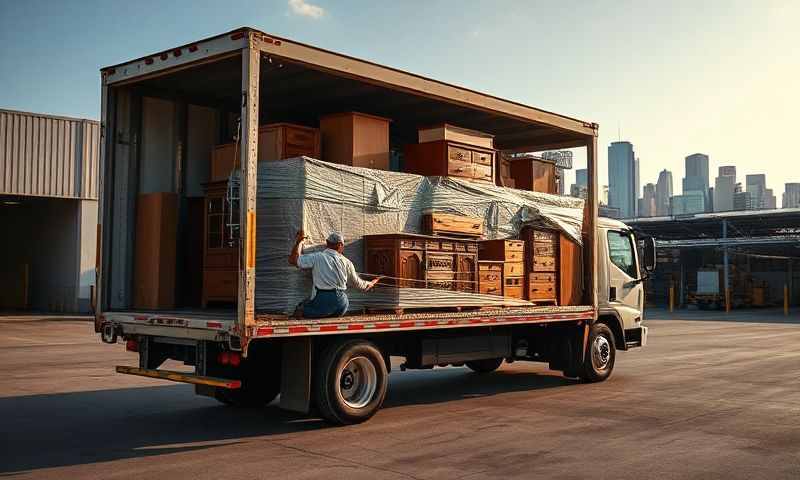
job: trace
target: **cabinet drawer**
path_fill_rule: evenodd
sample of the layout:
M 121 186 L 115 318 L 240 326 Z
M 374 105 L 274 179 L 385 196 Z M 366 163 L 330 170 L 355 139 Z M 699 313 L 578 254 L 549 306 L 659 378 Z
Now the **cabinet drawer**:
M 505 261 L 508 262 L 520 262 L 524 261 L 523 251 L 506 251 L 505 254 Z
M 503 270 L 502 266 L 502 262 L 489 262 L 479 261 L 479 270 L 483 272 L 484 271 L 498 273 L 498 274 Z
M 504 265 L 504 277 L 519 277 L 523 276 L 524 272 L 524 264 L 520 262 L 519 263 L 515 262 L 514 263 L 510 262 L 506 262 Z
M 453 146 L 448 146 L 448 159 L 451 161 L 470 162 L 472 157 L 470 150 L 457 147 Z
M 544 256 L 545 257 L 555 257 L 556 252 L 555 246 L 551 244 L 537 243 L 534 244 L 534 251 L 533 253 L 534 257 Z
M 424 242 L 420 240 L 400 240 L 400 249 L 422 249 L 424 245 Z
M 530 283 L 529 290 L 529 300 L 550 300 L 555 299 L 556 293 L 556 289 L 553 283 L 540 282 Z
M 228 271 L 212 271 L 206 270 L 203 275 L 204 293 L 207 298 L 216 299 L 228 298 L 232 300 L 236 299 L 238 287 L 238 272 L 234 270 Z
M 517 286 L 504 286 L 503 296 L 513 298 L 519 299 L 523 299 L 523 285 Z
M 535 257 L 533 261 L 533 272 L 544 271 L 555 271 L 556 267 L 556 261 L 555 257 Z
M 529 275 L 529 282 L 532 283 L 542 282 L 551 283 L 555 283 L 556 279 L 556 273 L 533 273 Z
M 316 135 L 312 132 L 302 130 L 293 128 L 287 128 L 286 133 L 285 142 L 287 146 L 293 146 L 302 147 L 311 150 L 314 148 L 316 141 Z
M 472 162 L 478 164 L 491 166 L 493 163 L 493 156 L 491 153 L 487 153 L 478 151 L 472 151 Z
M 437 271 L 454 272 L 454 260 L 452 255 L 427 253 L 426 258 L 427 271 Z
M 501 283 L 499 281 L 493 282 L 485 282 L 481 281 L 479 285 L 479 293 L 483 294 L 496 295 L 500 296 L 502 293 Z
M 481 283 L 495 283 L 495 282 L 499 284 L 502 278 L 502 274 L 498 271 L 499 272 L 489 271 L 481 271 L 479 274 L 479 279 Z
M 504 287 L 514 287 L 518 286 L 522 287 L 524 283 L 522 277 L 504 277 L 503 281 Z
M 453 176 L 457 176 L 471 178 L 474 172 L 473 165 L 467 161 L 463 161 L 449 160 L 448 165 L 448 175 Z
M 538 242 L 540 241 L 554 243 L 558 238 L 557 233 L 549 231 L 539 230 L 533 230 L 533 237 L 534 241 Z
M 475 164 L 473 166 L 474 172 L 472 177 L 478 180 L 493 181 L 493 170 L 491 166 Z

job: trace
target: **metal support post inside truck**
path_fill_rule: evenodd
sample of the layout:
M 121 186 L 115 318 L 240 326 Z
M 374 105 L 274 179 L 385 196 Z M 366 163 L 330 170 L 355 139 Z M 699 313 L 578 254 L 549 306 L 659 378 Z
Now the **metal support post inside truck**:
M 117 372 L 194 384 L 198 394 L 211 396 L 230 406 L 262 406 L 280 396 L 280 407 L 302 412 L 315 410 L 332 423 L 347 424 L 367 420 L 381 407 L 387 388 L 392 356 L 405 358 L 404 369 L 463 364 L 479 373 L 489 373 L 506 361 L 538 361 L 585 381 L 603 381 L 612 374 L 617 351 L 645 345 L 648 330 L 642 324 L 643 280 L 655 265 L 654 242 L 636 238 L 633 231 L 621 222 L 598 218 L 597 125 L 242 27 L 227 33 L 102 69 L 102 155 L 104 170 L 101 205 L 99 272 L 95 329 L 106 344 L 124 340 L 127 349 L 139 353 L 139 367 L 117 366 Z M 312 128 L 324 114 L 355 111 L 390 120 L 392 149 L 417 142 L 417 127 L 445 122 L 492 135 L 497 152 L 536 152 L 565 148 L 586 148 L 589 194 L 584 206 L 576 291 L 582 292 L 571 303 L 518 302 L 512 306 L 469 309 L 351 312 L 340 318 L 298 319 L 259 308 L 256 272 L 260 265 L 257 218 L 260 129 L 265 123 L 286 122 Z M 218 204 L 201 195 L 213 185 L 208 172 L 209 158 L 229 139 L 236 158 L 222 176 L 229 188 Z M 203 262 L 197 244 L 211 239 L 236 252 L 233 272 Z M 191 369 L 175 370 L 161 368 L 167 360 L 184 362 Z M 216 302 L 235 287 L 235 295 L 228 304 Z M 205 225 L 205 232 L 199 240 L 190 233 Z M 146 245 L 154 245 L 146 256 L 136 254 Z

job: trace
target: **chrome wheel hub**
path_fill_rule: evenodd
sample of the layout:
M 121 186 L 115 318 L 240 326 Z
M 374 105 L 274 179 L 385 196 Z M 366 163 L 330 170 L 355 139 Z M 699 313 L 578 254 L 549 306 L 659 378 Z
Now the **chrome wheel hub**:
M 377 372 L 372 362 L 366 357 L 361 356 L 350 359 L 340 373 L 340 377 L 337 383 L 337 393 L 341 399 L 348 407 L 356 409 L 365 407 L 372 399 L 377 389 Z
M 611 356 L 611 346 L 609 341 L 604 335 L 598 335 L 594 340 L 592 344 L 592 363 L 596 370 L 603 370 L 608 368 Z

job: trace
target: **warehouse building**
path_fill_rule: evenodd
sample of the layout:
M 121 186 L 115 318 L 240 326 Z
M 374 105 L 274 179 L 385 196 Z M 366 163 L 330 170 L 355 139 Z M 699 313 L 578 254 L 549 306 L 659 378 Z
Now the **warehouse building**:
M 741 211 L 623 220 L 636 229 L 657 239 L 658 263 L 655 274 L 647 282 L 648 304 L 667 306 L 669 302 L 669 291 L 672 286 L 675 306 L 696 306 L 700 308 L 724 308 L 726 289 L 732 308 L 749 307 L 781 307 L 787 300 L 790 306 L 800 306 L 800 208 Z
M 4 233 L 0 239 L 0 311 L 90 312 L 95 282 L 96 241 L 99 186 L 99 149 L 100 125 L 97 121 L 5 110 L 0 110 L 0 219 Z

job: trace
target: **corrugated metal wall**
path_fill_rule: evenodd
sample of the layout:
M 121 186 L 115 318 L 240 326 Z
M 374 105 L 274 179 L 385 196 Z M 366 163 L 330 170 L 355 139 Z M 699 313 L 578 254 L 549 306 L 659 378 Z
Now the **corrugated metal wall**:
M 61 117 L 4 110 L 0 110 L 0 194 L 70 198 L 97 199 L 99 191 L 99 149 L 100 125 L 97 121 Z

